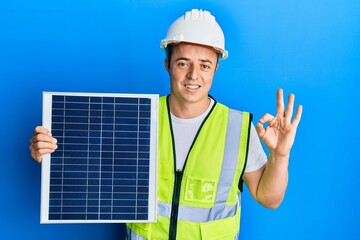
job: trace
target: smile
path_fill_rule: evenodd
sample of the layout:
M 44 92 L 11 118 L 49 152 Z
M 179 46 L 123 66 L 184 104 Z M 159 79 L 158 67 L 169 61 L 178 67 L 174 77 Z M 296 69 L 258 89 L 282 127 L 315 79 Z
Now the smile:
M 186 84 L 185 87 L 191 89 L 196 89 L 200 88 L 200 85 Z

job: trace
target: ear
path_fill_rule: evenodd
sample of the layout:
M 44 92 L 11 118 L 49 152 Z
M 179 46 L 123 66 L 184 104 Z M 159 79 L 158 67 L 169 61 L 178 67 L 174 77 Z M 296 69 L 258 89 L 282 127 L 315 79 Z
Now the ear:
M 164 65 L 166 70 L 170 75 L 170 70 L 169 65 L 170 63 L 168 58 L 165 58 L 164 61 Z

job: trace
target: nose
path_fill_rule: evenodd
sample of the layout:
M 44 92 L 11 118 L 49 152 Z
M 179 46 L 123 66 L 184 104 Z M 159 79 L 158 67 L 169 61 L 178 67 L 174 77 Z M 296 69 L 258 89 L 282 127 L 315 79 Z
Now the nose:
M 193 65 L 191 65 L 188 72 L 187 77 L 190 80 L 197 80 L 199 77 L 200 73 L 200 69 Z

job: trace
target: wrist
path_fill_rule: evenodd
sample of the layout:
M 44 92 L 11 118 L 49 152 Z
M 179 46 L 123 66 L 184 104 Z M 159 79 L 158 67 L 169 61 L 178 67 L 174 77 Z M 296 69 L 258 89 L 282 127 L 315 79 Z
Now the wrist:
M 284 164 L 287 166 L 289 161 L 290 156 L 290 152 L 288 153 L 281 153 L 274 151 L 270 151 L 270 153 L 268 159 L 268 164 L 274 165 L 276 166 L 280 166 Z

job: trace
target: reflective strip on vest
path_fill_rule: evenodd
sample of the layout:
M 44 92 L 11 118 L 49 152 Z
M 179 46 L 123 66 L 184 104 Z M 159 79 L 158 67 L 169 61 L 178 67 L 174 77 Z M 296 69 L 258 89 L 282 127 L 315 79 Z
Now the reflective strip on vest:
M 225 205 L 229 194 L 230 188 L 233 182 L 235 174 L 237 164 L 238 160 L 238 156 L 240 144 L 240 139 L 242 127 L 243 120 L 242 113 L 238 111 L 232 110 L 234 109 L 229 109 L 228 123 L 227 127 L 227 131 L 225 143 L 224 157 L 220 176 L 218 189 L 215 201 L 216 204 L 221 204 Z
M 127 226 L 126 231 L 127 229 L 127 235 L 126 239 L 129 240 L 148 240 L 144 238 L 134 232 L 129 228 Z
M 231 217 L 235 215 L 237 210 L 238 204 L 227 206 L 225 204 L 221 205 L 217 205 L 210 209 L 186 206 L 179 206 L 178 220 L 196 222 L 204 222 L 226 218 Z M 170 218 L 171 212 L 171 204 L 158 201 L 158 215 L 165 217 Z
M 224 157 L 222 165 L 216 197 L 214 206 L 211 208 L 202 208 L 186 206 L 179 206 L 178 220 L 196 222 L 204 222 L 217 220 L 234 216 L 241 201 L 239 198 L 239 203 L 233 205 L 227 206 L 226 203 L 230 190 L 230 186 L 232 185 L 234 179 L 238 159 L 238 155 L 242 125 L 242 116 L 241 112 L 230 109 L 228 118 L 227 131 L 225 143 Z M 167 203 L 159 201 L 158 204 L 158 215 L 170 218 L 171 212 L 171 203 Z

